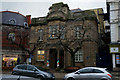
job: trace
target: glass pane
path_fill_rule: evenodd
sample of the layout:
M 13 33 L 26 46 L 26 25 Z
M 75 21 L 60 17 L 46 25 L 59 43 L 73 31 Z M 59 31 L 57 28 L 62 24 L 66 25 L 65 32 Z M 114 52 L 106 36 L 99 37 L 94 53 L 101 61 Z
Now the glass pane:
M 81 70 L 80 73 L 92 73 L 93 71 L 93 69 L 83 69 L 85 70 Z
M 34 67 L 30 66 L 28 66 L 28 70 L 29 70 L 33 71 Z
M 105 72 L 95 69 L 92 71 L 95 73 L 103 73 Z
M 38 60 L 43 61 L 44 59 L 44 55 L 38 55 L 37 58 Z

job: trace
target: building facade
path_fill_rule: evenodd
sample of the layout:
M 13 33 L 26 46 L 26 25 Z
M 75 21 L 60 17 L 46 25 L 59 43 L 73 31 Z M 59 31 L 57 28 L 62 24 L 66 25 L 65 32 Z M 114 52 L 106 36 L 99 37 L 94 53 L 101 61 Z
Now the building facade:
M 119 11 L 120 7 L 120 0 L 106 0 L 107 4 L 107 9 L 109 17 L 110 29 L 111 40 L 110 49 L 110 53 L 112 54 L 112 58 L 113 68 L 120 67 L 120 43 L 119 45 L 120 37 L 120 24 L 119 26 L 120 22 L 120 9 Z
M 95 12 L 90 10 L 82 11 L 81 10 L 73 12 L 69 10 L 69 8 L 67 4 L 61 3 L 55 3 L 57 4 L 52 4 L 52 5 L 49 9 L 48 15 L 44 17 L 34 18 L 32 19 L 31 30 L 30 49 L 32 49 L 36 46 L 37 47 L 33 55 L 32 56 L 32 64 L 44 67 L 46 68 L 55 69 L 58 67 L 62 68 L 61 69 L 71 66 L 72 62 L 71 61 L 71 55 L 69 51 L 67 49 L 69 48 L 69 50 L 72 49 L 73 51 L 76 50 L 77 47 L 82 47 L 78 49 L 78 50 L 75 54 L 75 66 L 83 67 L 88 66 L 96 66 L 96 57 L 99 52 L 99 46 L 98 48 L 99 43 L 99 39 L 98 38 L 100 33 L 98 29 L 101 29 L 99 28 L 98 27 L 98 20 Z M 68 46 L 66 50 L 66 48 L 65 45 Z
M 29 35 L 28 20 L 26 20 L 30 18 L 30 16 L 27 16 L 27 17 L 17 12 L 9 11 L 2 11 L 1 13 L 0 11 L 0 15 L 2 15 L 2 23 L 0 25 L 2 29 L 1 36 L 2 48 L 1 53 L 2 51 L 2 68 L 5 69 L 13 68 L 15 65 L 26 62 L 26 60 L 28 57 L 28 53 L 21 48 L 21 45 L 27 49 L 29 49 L 29 45 L 27 44 L 29 40 L 29 38 L 25 36 Z

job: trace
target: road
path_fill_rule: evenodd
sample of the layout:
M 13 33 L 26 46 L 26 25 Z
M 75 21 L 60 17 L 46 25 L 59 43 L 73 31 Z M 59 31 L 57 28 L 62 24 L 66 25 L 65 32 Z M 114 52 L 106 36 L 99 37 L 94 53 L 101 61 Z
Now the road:
M 2 74 L 1 79 L 2 80 L 20 80 L 18 79 L 23 80 L 39 80 L 41 79 L 31 77 L 23 76 L 14 75 L 8 74 Z M 54 79 L 57 80 L 63 80 L 63 78 L 56 78 L 58 79 Z
M 14 75 L 8 74 L 2 74 L 2 79 L 0 80 L 18 80 L 20 77 L 20 80 L 39 80 L 39 79 L 31 77 L 23 76 Z
M 20 80 L 39 80 L 41 79 L 31 77 L 23 76 L 14 75 L 8 74 L 2 74 L 2 76 L 0 76 L 0 79 L 3 80 L 18 80 L 19 76 L 20 78 Z M 66 73 L 55 73 L 53 74 L 57 77 L 56 78 L 55 80 L 63 80 L 63 78 L 65 74 Z M 120 76 L 119 73 L 114 72 L 113 74 L 112 72 L 113 76 L 113 80 L 120 80 Z
M 120 80 L 120 72 L 113 72 L 111 73 L 113 77 L 112 76 L 113 80 Z
M 2 76 L 2 79 L 0 80 L 18 80 L 20 77 L 20 80 L 39 80 L 39 79 L 31 77 L 23 76 L 16 75 L 6 74 L 2 74 L 1 78 Z

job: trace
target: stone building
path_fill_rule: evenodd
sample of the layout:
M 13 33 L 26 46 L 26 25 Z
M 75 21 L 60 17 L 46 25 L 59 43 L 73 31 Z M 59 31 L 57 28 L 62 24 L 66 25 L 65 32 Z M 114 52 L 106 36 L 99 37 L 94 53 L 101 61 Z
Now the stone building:
M 63 3 L 55 3 L 57 4 L 52 4 L 52 5 L 49 9 L 48 15 L 44 17 L 32 18 L 31 30 L 30 49 L 32 49 L 36 46 L 37 47 L 33 55 L 32 56 L 32 64 L 40 66 L 47 68 L 54 69 L 58 67 L 62 68 L 66 68 L 67 66 L 71 66 L 72 62 L 71 61 L 71 55 L 68 50 L 64 49 L 66 48 L 60 45 L 62 44 L 67 46 L 74 51 L 77 49 L 75 48 L 79 48 L 75 54 L 75 66 L 83 67 L 88 66 L 96 66 L 96 57 L 99 52 L 98 51 L 99 47 L 98 47 L 100 39 L 99 38 L 100 30 L 97 30 L 102 28 L 98 28 L 98 20 L 95 12 L 91 10 L 87 10 L 83 11 L 79 10 L 80 11 L 73 11 L 72 13 L 71 9 L 70 11 L 68 5 Z M 104 30 L 102 27 L 103 31 L 100 32 L 103 32 Z

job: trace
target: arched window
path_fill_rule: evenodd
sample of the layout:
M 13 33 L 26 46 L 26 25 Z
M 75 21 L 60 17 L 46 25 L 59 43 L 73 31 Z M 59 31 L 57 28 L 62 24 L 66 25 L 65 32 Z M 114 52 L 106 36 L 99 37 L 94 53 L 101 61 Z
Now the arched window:
M 26 22 L 24 22 L 24 27 L 27 28 L 28 28 L 28 23 Z
M 9 33 L 8 35 L 8 39 L 12 40 L 14 43 L 15 39 L 15 33 Z
M 12 19 L 9 20 L 9 24 L 15 25 L 16 24 L 16 20 L 12 18 Z

